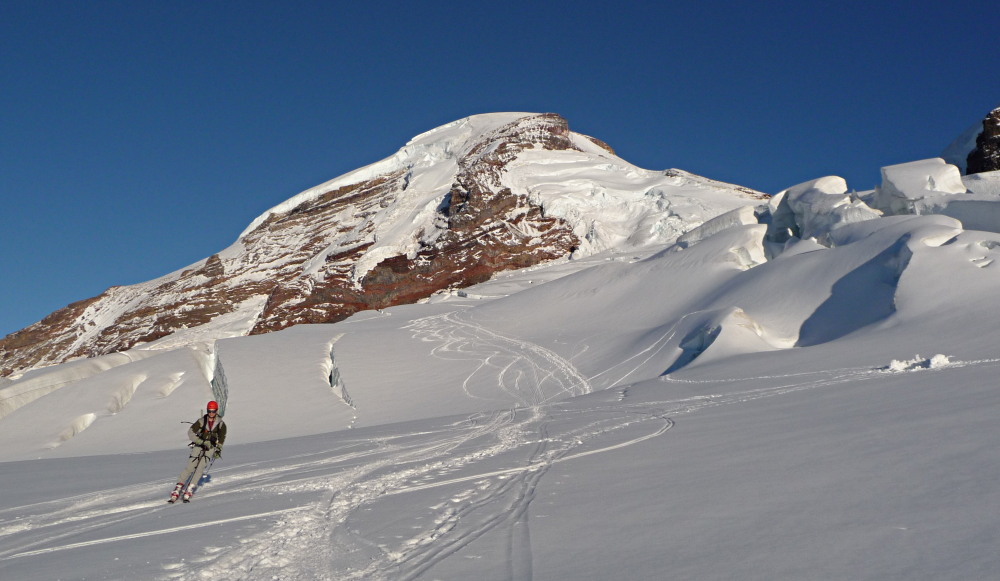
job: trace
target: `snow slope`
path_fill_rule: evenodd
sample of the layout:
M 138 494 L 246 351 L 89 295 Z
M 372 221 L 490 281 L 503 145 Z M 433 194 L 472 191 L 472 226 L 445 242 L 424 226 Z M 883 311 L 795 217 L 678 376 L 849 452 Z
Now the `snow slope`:
M 1000 286 L 1000 234 L 965 228 L 960 220 L 942 215 L 869 216 L 828 181 L 788 190 L 801 202 L 785 216 L 800 234 L 806 217 L 815 238 L 775 241 L 786 223 L 760 223 L 743 209 L 719 216 L 682 240 L 634 248 L 623 242 L 586 258 L 506 274 L 479 286 L 436 295 L 424 303 L 359 314 L 338 324 L 297 327 L 262 336 L 173 343 L 35 371 L 0 386 L 3 401 L 34 389 L 46 393 L 24 405 L 9 404 L 0 420 L 0 577 L 7 579 L 734 579 L 990 579 L 1000 567 L 1000 448 L 997 329 L 992 319 Z M 223 402 L 231 437 L 211 479 L 187 506 L 164 503 L 186 456 L 184 430 L 212 397 Z M 544 184 L 532 184 L 538 196 L 557 195 Z

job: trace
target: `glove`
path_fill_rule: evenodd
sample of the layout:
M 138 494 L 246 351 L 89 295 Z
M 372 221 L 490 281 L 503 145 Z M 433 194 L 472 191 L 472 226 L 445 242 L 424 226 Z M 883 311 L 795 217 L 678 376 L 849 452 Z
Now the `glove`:
M 217 448 L 214 453 L 213 456 L 214 459 L 220 459 L 221 457 L 221 449 L 219 448 Z

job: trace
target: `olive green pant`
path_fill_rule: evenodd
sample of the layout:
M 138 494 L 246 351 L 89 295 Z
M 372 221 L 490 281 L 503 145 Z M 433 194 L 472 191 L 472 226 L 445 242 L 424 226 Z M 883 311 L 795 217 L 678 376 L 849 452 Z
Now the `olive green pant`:
M 205 451 L 198 447 L 193 447 L 190 454 L 188 462 L 182 471 L 177 481 L 180 485 L 190 481 L 188 488 L 188 492 L 193 492 L 209 463 L 211 456 L 211 451 Z

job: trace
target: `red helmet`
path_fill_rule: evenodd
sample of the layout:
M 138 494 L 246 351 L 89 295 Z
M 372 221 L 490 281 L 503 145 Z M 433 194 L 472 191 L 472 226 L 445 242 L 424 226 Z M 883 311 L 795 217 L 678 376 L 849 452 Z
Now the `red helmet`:
M 212 410 L 217 411 L 219 408 L 218 403 L 215 401 L 209 401 L 207 405 L 207 410 L 212 411 Z

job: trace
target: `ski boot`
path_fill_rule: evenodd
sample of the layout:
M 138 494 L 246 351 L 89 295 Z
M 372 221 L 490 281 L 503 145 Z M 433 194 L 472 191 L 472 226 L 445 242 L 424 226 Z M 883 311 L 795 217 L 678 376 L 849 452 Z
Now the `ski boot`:
M 183 483 L 178 483 L 173 491 L 172 491 L 168 500 L 168 503 L 175 503 L 178 499 L 180 497 L 183 486 Z
M 182 495 L 182 499 L 184 503 L 189 503 L 194 493 L 195 487 L 192 485 L 187 488 Z

